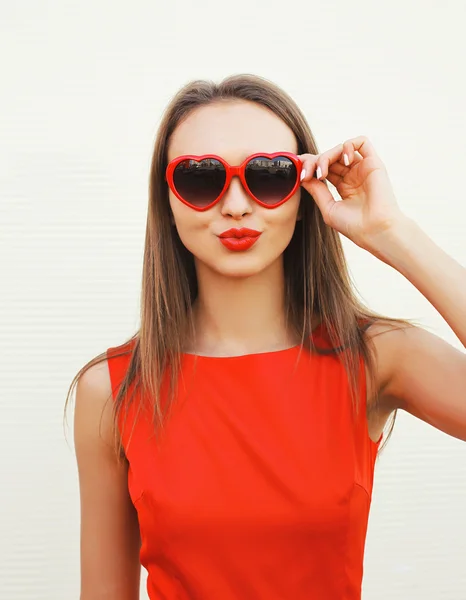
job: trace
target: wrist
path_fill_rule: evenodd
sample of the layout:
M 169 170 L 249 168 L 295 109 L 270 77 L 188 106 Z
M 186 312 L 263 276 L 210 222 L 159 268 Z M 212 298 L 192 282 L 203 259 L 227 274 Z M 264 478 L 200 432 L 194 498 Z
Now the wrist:
M 384 262 L 392 266 L 397 267 L 396 263 L 403 257 L 407 258 L 412 249 L 418 248 L 418 242 L 423 233 L 417 224 L 410 218 L 403 214 L 399 214 L 386 229 L 372 236 L 368 241 L 366 248 L 375 256 Z

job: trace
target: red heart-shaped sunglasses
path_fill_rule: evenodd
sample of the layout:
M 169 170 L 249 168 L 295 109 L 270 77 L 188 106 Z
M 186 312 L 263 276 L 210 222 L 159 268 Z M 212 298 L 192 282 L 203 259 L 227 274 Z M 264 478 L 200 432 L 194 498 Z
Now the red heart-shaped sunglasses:
M 240 166 L 231 166 L 218 155 L 184 155 L 171 160 L 166 169 L 166 178 L 171 190 L 184 204 L 198 211 L 208 210 L 220 200 L 228 188 L 233 176 L 238 176 L 245 190 L 260 205 L 267 208 L 275 208 L 287 201 L 299 188 L 302 163 L 296 155 L 288 152 L 277 152 L 272 154 L 264 153 L 256 153 L 246 158 Z

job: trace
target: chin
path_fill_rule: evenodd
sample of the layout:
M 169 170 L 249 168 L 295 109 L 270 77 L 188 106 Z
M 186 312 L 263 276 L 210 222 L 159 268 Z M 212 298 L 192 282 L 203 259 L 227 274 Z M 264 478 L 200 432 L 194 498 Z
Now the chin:
M 253 277 L 269 269 L 276 261 L 278 257 L 272 257 L 267 260 L 263 257 L 255 256 L 247 252 L 236 253 L 226 257 L 219 257 L 214 261 L 211 260 L 204 263 L 207 268 L 224 277 L 237 278 L 236 279 Z
M 228 277 L 234 279 L 242 279 L 252 277 L 260 273 L 264 269 L 254 269 L 250 267 L 229 267 L 231 268 L 222 269 L 218 268 L 214 269 L 218 274 L 224 277 Z

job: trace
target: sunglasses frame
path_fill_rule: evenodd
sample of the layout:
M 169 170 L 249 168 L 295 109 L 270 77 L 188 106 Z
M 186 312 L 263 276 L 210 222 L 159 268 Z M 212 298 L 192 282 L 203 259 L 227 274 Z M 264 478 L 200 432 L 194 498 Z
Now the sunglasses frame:
M 219 202 L 229 187 L 233 176 L 238 176 L 244 189 L 253 200 L 263 207 L 270 209 L 276 208 L 288 200 L 296 192 L 300 185 L 300 177 L 302 169 L 302 164 L 297 155 L 289 152 L 262 153 L 258 152 L 249 156 L 238 166 L 230 166 L 224 159 L 217 155 L 212 154 L 202 155 L 182 155 L 175 158 L 167 165 L 166 172 L 166 179 L 171 190 L 180 201 L 189 207 L 193 209 L 201 212 L 209 209 Z M 226 173 L 225 185 L 215 200 L 204 207 L 196 207 L 183 198 L 177 191 L 174 181 L 174 172 L 177 166 L 182 162 L 186 160 L 194 160 L 198 162 L 205 159 L 214 159 L 220 162 L 224 166 Z M 297 172 L 295 185 L 287 196 L 273 205 L 267 204 L 258 199 L 250 190 L 245 177 L 245 170 L 248 163 L 255 158 L 262 157 L 272 159 L 281 156 L 290 159 L 295 166 Z

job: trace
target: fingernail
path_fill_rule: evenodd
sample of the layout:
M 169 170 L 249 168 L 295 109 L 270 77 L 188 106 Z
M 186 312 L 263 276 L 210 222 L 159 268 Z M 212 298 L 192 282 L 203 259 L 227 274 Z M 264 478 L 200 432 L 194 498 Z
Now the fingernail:
M 322 171 L 320 166 L 317 167 L 316 175 L 319 180 L 322 176 Z
M 306 173 L 305 169 L 303 169 L 300 176 L 300 180 L 302 181 L 306 175 Z
M 349 164 L 349 158 L 347 154 L 345 152 L 344 157 L 344 164 L 347 166 L 349 166 L 350 162 Z

